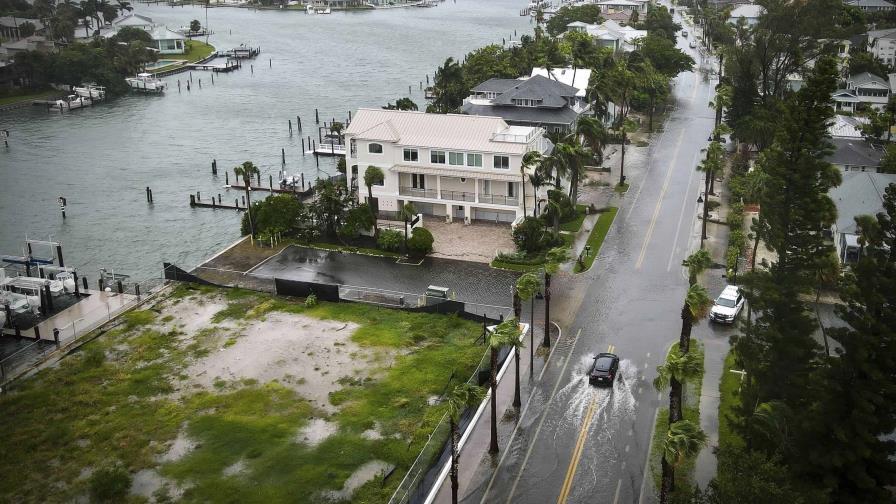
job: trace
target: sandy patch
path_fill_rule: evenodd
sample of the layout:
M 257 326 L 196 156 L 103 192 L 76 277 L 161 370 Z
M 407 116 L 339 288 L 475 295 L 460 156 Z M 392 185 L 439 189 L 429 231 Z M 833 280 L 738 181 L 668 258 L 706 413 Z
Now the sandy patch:
M 191 335 L 201 330 L 212 326 L 212 317 L 227 307 L 227 303 L 215 298 L 199 298 L 191 297 L 183 299 L 178 303 L 168 303 L 163 309 L 163 316 L 173 316 L 173 319 L 165 324 Z M 217 325 L 227 325 L 232 326 L 232 324 L 222 324 Z
M 331 490 L 323 493 L 324 497 L 334 501 L 341 501 L 349 499 L 356 489 L 360 487 L 372 479 L 386 473 L 392 469 L 393 465 L 378 460 L 374 460 L 364 464 L 354 471 L 344 483 L 342 489 L 337 491 Z
M 295 439 L 298 442 L 311 446 L 315 446 L 338 431 L 338 425 L 334 423 L 329 422 L 322 418 L 315 418 L 310 420 L 307 425 L 300 429 Z
M 255 321 L 240 330 L 242 334 L 229 346 L 224 346 L 192 364 L 185 372 L 194 385 L 211 389 L 217 380 L 235 381 L 245 379 L 254 379 L 261 383 L 277 380 L 295 390 L 314 405 L 333 413 L 335 409 L 329 402 L 329 394 L 343 387 L 337 380 L 348 373 L 364 376 L 364 372 L 373 365 L 374 354 L 366 358 L 357 358 L 368 354 L 351 340 L 351 335 L 358 328 L 357 324 L 318 319 L 298 314 L 273 312 L 266 315 L 264 320 Z

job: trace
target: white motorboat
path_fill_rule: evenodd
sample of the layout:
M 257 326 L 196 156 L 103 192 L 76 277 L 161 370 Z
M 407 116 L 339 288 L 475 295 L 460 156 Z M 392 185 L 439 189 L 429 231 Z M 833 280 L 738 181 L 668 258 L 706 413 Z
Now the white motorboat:
M 101 100 L 105 99 L 106 91 L 103 86 L 99 86 L 93 83 L 88 83 L 78 87 L 73 87 L 72 91 L 77 95 L 81 97 L 89 98 L 92 100 Z
M 318 14 L 331 14 L 331 10 L 329 6 L 325 7 L 327 8 L 321 9 L 319 9 L 315 12 Z
M 306 13 L 309 14 L 316 14 L 316 11 L 313 5 L 309 4 L 306 8 Z
M 163 93 L 167 86 L 166 83 L 160 79 L 156 78 L 151 74 L 147 73 L 140 73 L 133 77 L 124 79 L 132 89 L 142 92 L 157 93 Z
M 54 109 L 71 110 L 89 106 L 92 104 L 92 100 L 89 98 L 76 95 L 69 95 L 64 98 L 55 101 L 49 106 Z
M 0 306 L 8 304 L 12 313 L 23 313 L 29 310 L 28 296 L 21 294 L 5 291 L 0 293 Z

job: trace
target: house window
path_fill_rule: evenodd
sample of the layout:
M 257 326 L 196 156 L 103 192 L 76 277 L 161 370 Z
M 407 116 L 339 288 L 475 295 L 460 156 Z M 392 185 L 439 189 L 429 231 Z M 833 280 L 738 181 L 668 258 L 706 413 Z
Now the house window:
M 493 158 L 493 167 L 497 169 L 509 169 L 509 156 L 502 156 L 494 155 Z
M 508 182 L 507 185 L 507 196 L 511 198 L 515 197 L 515 191 L 516 183 L 512 182 Z
M 355 156 L 356 158 L 356 139 L 352 138 L 350 141 L 350 157 L 354 158 Z
M 425 189 L 425 175 L 421 174 L 412 174 L 412 187 L 416 189 Z
M 476 167 L 482 167 L 482 154 L 474 154 L 470 153 L 472 154 L 467 154 L 467 166 Z
M 369 144 L 368 145 L 368 152 L 372 154 L 382 154 L 383 152 L 383 148 L 382 144 L 376 143 L 371 143 Z
M 431 163 L 436 164 L 446 164 L 446 158 L 445 151 L 440 151 L 433 150 L 431 153 Z
M 404 161 L 411 162 L 418 162 L 418 149 L 413 149 L 405 148 L 403 151 L 403 157 Z
M 448 164 L 455 166 L 464 166 L 464 153 L 458 152 L 448 152 Z
M 490 195 L 491 193 L 491 189 L 490 180 L 481 180 L 480 184 L 481 188 L 481 194 L 486 195 Z

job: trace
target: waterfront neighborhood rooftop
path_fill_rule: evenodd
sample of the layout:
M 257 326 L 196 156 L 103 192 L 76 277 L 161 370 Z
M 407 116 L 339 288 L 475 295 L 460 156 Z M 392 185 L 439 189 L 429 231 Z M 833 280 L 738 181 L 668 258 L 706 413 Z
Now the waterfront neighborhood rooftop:
M 358 110 L 345 134 L 358 139 L 384 141 L 403 145 L 515 154 L 522 154 L 529 150 L 529 142 L 539 134 L 540 129 L 532 127 L 512 130 L 504 120 L 498 117 L 475 116 L 455 114 L 433 114 L 421 112 L 363 108 Z M 508 135 L 501 135 L 512 131 L 514 140 L 508 140 Z

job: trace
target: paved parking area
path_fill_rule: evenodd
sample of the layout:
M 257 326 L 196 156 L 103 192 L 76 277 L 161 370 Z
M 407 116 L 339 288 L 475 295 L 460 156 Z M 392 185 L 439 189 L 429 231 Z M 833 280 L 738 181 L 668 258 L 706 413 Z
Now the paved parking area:
M 352 286 L 415 294 L 423 294 L 429 285 L 437 285 L 451 288 L 456 294 L 456 299 L 470 304 L 509 307 L 512 303 L 511 289 L 520 273 L 494 269 L 480 263 L 428 257 L 419 265 L 400 264 L 393 258 L 376 257 L 320 250 L 291 245 L 275 256 L 252 270 L 252 274 L 276 277 L 286 279 Z
M 454 259 L 484 263 L 490 263 L 498 251 L 508 253 L 516 250 L 512 240 L 510 224 L 476 222 L 467 226 L 459 221 L 448 223 L 437 217 L 424 217 L 424 226 L 431 231 L 434 237 L 434 248 L 433 257 L 440 258 Z

